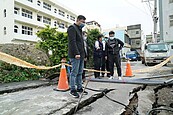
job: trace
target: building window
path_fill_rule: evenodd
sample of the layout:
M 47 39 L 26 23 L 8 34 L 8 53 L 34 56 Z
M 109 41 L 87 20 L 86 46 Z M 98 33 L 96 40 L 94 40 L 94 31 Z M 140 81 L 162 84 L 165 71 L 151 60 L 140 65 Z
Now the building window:
M 14 27 L 14 33 L 18 33 L 18 26 L 16 24 Z
M 22 25 L 22 34 L 29 35 L 33 35 L 33 28 L 25 26 Z
M 37 3 L 38 6 L 41 6 L 41 2 L 38 0 Z
M 41 21 L 40 22 L 42 21 L 42 16 L 38 15 L 37 16 L 37 21 Z
M 33 2 L 33 0 L 28 0 L 29 2 Z
M 28 10 L 24 9 L 22 9 L 22 16 L 32 19 L 32 12 Z
M 69 15 L 67 15 L 67 19 L 69 19 Z
M 139 34 L 139 31 L 136 31 L 136 34 Z
M 45 23 L 51 25 L 51 19 L 44 16 L 43 17 L 43 23 Z
M 65 16 L 65 12 L 61 10 L 59 10 L 59 15 L 63 16 L 64 17 Z
M 7 33 L 6 27 L 4 27 L 4 35 L 8 34 Z
M 54 21 L 54 25 L 56 28 L 57 24 L 57 21 Z
M 171 45 L 171 49 L 173 49 L 173 45 Z
M 169 0 L 169 3 L 173 3 L 173 0 Z
M 169 18 L 170 22 L 170 26 L 173 26 L 173 15 L 170 15 Z
M 14 14 L 19 14 L 19 11 L 20 9 L 16 7 L 14 7 Z
M 136 45 L 140 45 L 140 41 L 138 39 L 136 42 Z
M 65 28 L 65 24 L 64 23 L 60 23 L 59 25 L 59 29 L 60 28 L 64 29 Z
M 4 9 L 4 17 L 6 17 L 6 9 Z
M 43 8 L 44 8 L 51 11 L 51 5 L 45 2 L 43 2 Z
M 54 9 L 54 13 L 57 13 L 57 9 Z
M 74 16 L 70 16 L 70 19 L 73 21 L 75 21 L 75 17 Z

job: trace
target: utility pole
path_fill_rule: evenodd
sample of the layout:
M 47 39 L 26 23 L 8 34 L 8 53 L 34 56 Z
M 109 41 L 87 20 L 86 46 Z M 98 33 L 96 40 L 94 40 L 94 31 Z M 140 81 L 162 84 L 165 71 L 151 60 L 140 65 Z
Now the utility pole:
M 142 2 L 148 2 L 149 4 L 150 1 L 154 1 L 154 8 L 153 15 L 152 16 L 154 25 L 152 38 L 152 42 L 155 43 L 157 42 L 157 34 L 158 22 L 157 9 L 157 0 L 144 0 L 146 1 L 142 0 Z

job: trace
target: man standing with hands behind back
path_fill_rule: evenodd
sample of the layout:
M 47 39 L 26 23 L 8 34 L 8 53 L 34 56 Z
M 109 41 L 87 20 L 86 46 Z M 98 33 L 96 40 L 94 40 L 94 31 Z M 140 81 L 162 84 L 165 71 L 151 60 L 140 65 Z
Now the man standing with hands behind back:
M 79 96 L 78 92 L 81 93 L 83 92 L 82 83 L 82 76 L 84 64 L 85 53 L 84 46 L 84 42 L 82 33 L 82 29 L 85 25 L 85 21 L 86 19 L 83 15 L 79 15 L 77 18 L 76 23 L 75 23 L 69 27 L 67 31 L 68 35 L 68 55 L 70 59 L 70 61 L 72 65 L 72 69 L 70 75 L 70 95 L 71 95 L 76 98 L 79 98 Z M 85 92 L 84 90 L 84 94 L 87 94 L 86 90 Z M 77 89 L 76 90 L 75 84 L 77 85 Z

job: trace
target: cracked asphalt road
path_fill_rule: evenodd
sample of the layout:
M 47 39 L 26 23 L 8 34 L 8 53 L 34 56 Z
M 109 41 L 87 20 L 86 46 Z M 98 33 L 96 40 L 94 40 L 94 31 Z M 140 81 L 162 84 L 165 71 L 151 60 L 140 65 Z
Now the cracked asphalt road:
M 52 90 L 58 85 L 52 85 L 50 86 L 39 87 L 37 88 L 24 90 L 11 93 L 7 93 L 0 95 L 0 115 L 47 115 L 51 114 L 56 115 L 61 115 L 67 112 L 68 111 L 77 104 L 77 99 L 73 98 L 69 95 L 69 91 L 65 92 L 60 92 Z M 90 105 L 84 108 L 76 113 L 78 115 L 118 115 L 124 111 L 124 107 L 109 100 L 105 97 L 103 97 Z M 138 85 L 123 84 L 103 83 L 89 82 L 88 87 L 90 88 L 99 89 L 112 88 L 116 88 L 116 90 L 109 93 L 108 92 L 108 96 L 127 105 L 128 105 L 130 97 L 129 96 L 129 92 Z M 150 108 L 148 104 L 146 104 L 146 102 L 150 104 L 151 101 L 147 98 L 147 93 L 151 93 L 146 91 L 144 96 L 141 92 L 142 97 L 145 99 L 141 100 L 141 105 L 145 104 L 139 108 L 141 109 L 148 109 Z M 142 62 L 133 62 L 131 63 L 132 69 L 138 69 L 146 67 L 140 63 Z M 82 100 L 89 98 L 89 97 L 97 92 L 86 90 L 90 93 L 89 94 L 85 96 L 83 96 Z M 139 74 L 135 76 L 137 77 L 143 77 L 148 75 L 148 73 L 144 74 Z M 125 63 L 122 64 L 122 67 L 124 71 L 125 69 Z M 163 67 L 164 69 L 169 67 Z

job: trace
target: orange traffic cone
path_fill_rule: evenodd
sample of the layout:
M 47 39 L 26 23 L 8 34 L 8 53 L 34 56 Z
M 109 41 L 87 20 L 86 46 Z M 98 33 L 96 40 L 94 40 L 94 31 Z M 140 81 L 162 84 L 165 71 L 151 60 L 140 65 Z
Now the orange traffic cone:
M 67 77 L 66 68 L 64 64 L 63 63 L 61 68 L 59 80 L 57 88 L 53 90 L 60 91 L 65 91 L 69 90 L 68 80 Z
M 126 72 L 125 77 L 133 77 L 132 71 L 131 68 L 130 61 L 128 59 L 126 66 Z

